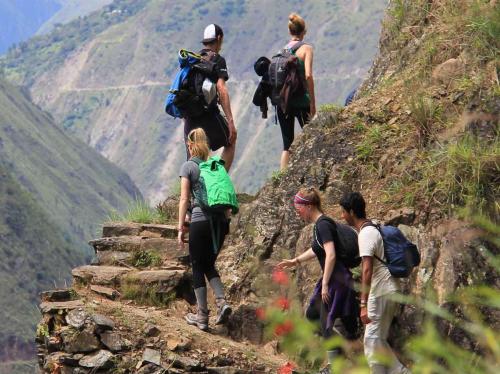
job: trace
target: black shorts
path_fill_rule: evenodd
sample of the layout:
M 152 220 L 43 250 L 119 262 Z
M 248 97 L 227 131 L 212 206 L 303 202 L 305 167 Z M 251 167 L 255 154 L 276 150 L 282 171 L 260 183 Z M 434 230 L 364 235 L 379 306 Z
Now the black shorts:
M 191 119 L 186 118 L 184 121 L 184 135 L 185 141 L 190 131 L 197 128 L 202 128 L 208 137 L 210 149 L 214 151 L 229 145 L 229 133 L 228 124 L 224 116 L 218 111 L 208 113 L 200 117 Z

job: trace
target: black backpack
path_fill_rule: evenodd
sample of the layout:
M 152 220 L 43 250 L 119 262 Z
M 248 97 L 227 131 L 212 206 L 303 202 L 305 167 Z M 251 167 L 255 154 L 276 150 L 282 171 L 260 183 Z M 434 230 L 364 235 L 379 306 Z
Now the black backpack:
M 212 61 L 215 56 L 215 52 L 210 52 L 202 51 L 200 54 L 201 58 L 196 63 L 192 64 L 191 69 L 185 79 L 180 83 L 179 90 L 176 94 L 173 104 L 179 109 L 183 117 L 194 118 L 199 117 L 216 107 L 217 103 L 216 97 L 208 103 L 203 92 L 203 85 L 207 79 L 209 84 L 215 84 L 217 79 L 215 69 L 215 63 Z
M 332 225 L 333 229 L 332 235 L 333 234 L 336 256 L 343 264 L 349 268 L 354 268 L 360 265 L 361 261 L 361 258 L 359 254 L 358 239 L 358 233 L 350 226 L 336 222 L 332 219 L 326 216 L 321 216 L 316 224 L 321 220 L 326 220 Z M 319 239 L 318 241 L 319 235 L 315 224 L 313 232 L 315 240 L 322 249 L 324 249 Z
M 281 92 L 286 80 L 287 76 L 287 70 L 286 66 L 290 59 L 295 57 L 295 53 L 301 46 L 305 44 L 303 41 L 299 41 L 290 48 L 285 48 L 283 49 L 271 58 L 271 62 L 269 66 L 269 80 L 272 86 L 271 101 L 274 106 L 277 106 L 281 104 Z

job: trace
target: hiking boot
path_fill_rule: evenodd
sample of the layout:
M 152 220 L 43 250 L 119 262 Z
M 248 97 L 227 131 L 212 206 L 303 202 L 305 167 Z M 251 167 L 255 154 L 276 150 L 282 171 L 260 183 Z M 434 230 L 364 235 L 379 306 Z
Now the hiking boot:
M 208 310 L 204 311 L 200 309 L 199 308 L 196 314 L 192 313 L 188 313 L 185 317 L 186 322 L 190 325 L 194 325 L 198 327 L 199 329 L 203 331 L 207 331 L 208 329 L 208 324 L 209 314 Z
M 319 374 L 331 374 L 330 365 L 328 365 L 322 369 L 317 373 Z
M 227 322 L 227 320 L 232 311 L 231 307 L 228 305 L 224 299 L 218 299 L 220 300 L 216 300 L 217 308 L 217 315 L 215 325 L 221 324 Z

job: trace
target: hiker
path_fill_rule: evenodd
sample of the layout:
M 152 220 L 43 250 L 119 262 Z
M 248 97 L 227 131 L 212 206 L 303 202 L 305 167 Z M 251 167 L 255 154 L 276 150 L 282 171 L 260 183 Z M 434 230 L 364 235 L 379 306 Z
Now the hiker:
M 302 90 L 302 94 L 295 94 L 288 98 L 285 109 L 274 100 L 273 104 L 276 105 L 277 115 L 281 130 L 283 142 L 283 150 L 280 162 L 280 170 L 286 169 L 289 161 L 290 153 L 289 149 L 294 139 L 294 124 L 296 117 L 301 128 L 315 116 L 316 110 L 313 71 L 313 50 L 312 46 L 303 42 L 304 37 L 306 33 L 306 27 L 304 19 L 293 12 L 289 17 L 288 27 L 291 38 L 285 48 L 289 50 L 297 57 L 296 64 L 299 81 L 303 82 L 304 89 Z M 273 65 L 271 62 L 270 71 L 270 79 L 273 79 Z
M 213 152 L 223 147 L 222 157 L 225 161 L 227 170 L 231 167 L 234 158 L 237 133 L 234 123 L 226 82 L 229 78 L 225 59 L 219 53 L 222 47 L 224 34 L 222 28 L 215 24 L 209 24 L 204 31 L 204 37 L 202 41 L 204 47 L 199 53 L 203 56 L 207 56 L 215 65 L 215 74 L 212 78 L 216 84 L 216 89 L 219 103 L 222 107 L 225 117 L 221 114 L 216 102 L 208 108 L 206 112 L 197 117 L 186 117 L 184 120 L 184 136 L 186 137 L 190 131 L 196 128 L 202 128 L 205 132 L 208 138 L 210 148 Z
M 348 267 L 340 260 L 336 248 L 338 241 L 336 237 L 335 222 L 324 215 L 321 206 L 321 199 L 318 191 L 314 188 L 303 188 L 294 197 L 294 206 L 299 216 L 308 223 L 314 223 L 312 246 L 308 250 L 292 259 L 281 261 L 277 266 L 281 269 L 295 267 L 317 257 L 323 273 L 315 288 L 306 312 L 306 317 L 311 320 L 319 320 L 322 338 L 329 338 L 335 334 L 339 334 L 349 340 L 357 339 L 358 325 L 358 305 L 353 285 L 352 274 Z M 340 347 L 327 352 L 328 364 L 320 373 L 325 374 L 330 373 L 330 366 L 335 358 L 341 353 Z
M 345 195 L 341 200 L 342 215 L 346 222 L 358 231 L 359 251 L 362 258 L 362 277 L 360 311 L 361 322 L 366 325 L 364 337 L 364 351 L 372 373 L 376 374 L 389 373 L 411 373 L 408 369 L 402 365 L 389 345 L 387 339 L 392 321 L 398 309 L 398 303 L 392 300 L 394 296 L 399 290 L 399 281 L 390 273 L 388 267 L 380 260 L 385 260 L 384 245 L 381 233 L 366 216 L 366 206 L 365 201 L 359 192 L 353 192 Z
M 226 302 L 223 284 L 215 266 L 217 256 L 223 245 L 225 237 L 229 230 L 229 221 L 224 213 L 217 215 L 210 215 L 202 210 L 200 206 L 196 204 L 193 208 L 189 225 L 189 251 L 193 275 L 193 285 L 197 303 L 197 314 L 189 313 L 184 317 L 188 324 L 193 325 L 204 331 L 208 330 L 209 312 L 207 302 L 207 290 L 205 278 L 207 279 L 215 295 L 217 308 L 216 324 L 224 323 L 231 313 L 231 308 Z M 179 207 L 178 240 L 180 247 L 184 247 L 186 228 L 185 218 L 191 199 L 191 195 L 200 189 L 200 169 L 199 162 L 206 161 L 210 153 L 207 136 L 202 128 L 196 128 L 188 133 L 186 141 L 187 147 L 192 158 L 184 163 L 180 168 L 181 192 Z M 215 231 L 218 235 L 214 235 Z

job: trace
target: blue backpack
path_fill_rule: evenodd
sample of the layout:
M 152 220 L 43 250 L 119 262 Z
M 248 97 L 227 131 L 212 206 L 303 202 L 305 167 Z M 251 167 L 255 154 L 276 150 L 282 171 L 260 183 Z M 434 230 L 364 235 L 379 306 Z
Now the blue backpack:
M 392 276 L 396 278 L 405 278 L 409 276 L 414 268 L 420 264 L 420 255 L 417 246 L 408 240 L 398 228 L 393 226 L 382 226 L 371 223 L 366 225 L 376 227 L 382 236 L 386 261 L 383 260 L 377 256 L 373 256 L 386 265 Z
M 212 82 L 215 68 L 215 63 L 210 60 L 211 56 L 201 55 L 182 49 L 179 51 L 178 60 L 180 69 L 176 75 L 167 95 L 165 103 L 165 112 L 175 118 L 192 118 L 199 117 L 216 104 L 214 98 L 215 86 Z M 211 91 L 211 96 L 208 91 Z

